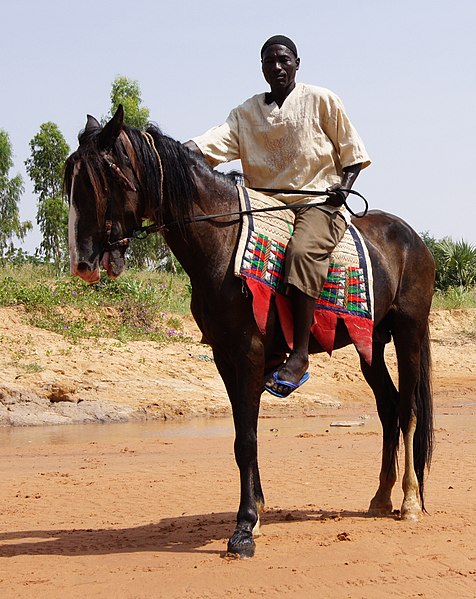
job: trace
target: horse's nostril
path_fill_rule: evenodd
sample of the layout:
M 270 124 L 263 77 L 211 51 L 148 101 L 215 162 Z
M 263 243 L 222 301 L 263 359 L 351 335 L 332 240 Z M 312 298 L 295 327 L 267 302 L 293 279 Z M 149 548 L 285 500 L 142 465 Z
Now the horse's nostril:
M 78 262 L 77 269 L 78 273 L 82 273 L 91 272 L 92 270 L 92 266 L 87 262 L 82 261 L 84 262 Z

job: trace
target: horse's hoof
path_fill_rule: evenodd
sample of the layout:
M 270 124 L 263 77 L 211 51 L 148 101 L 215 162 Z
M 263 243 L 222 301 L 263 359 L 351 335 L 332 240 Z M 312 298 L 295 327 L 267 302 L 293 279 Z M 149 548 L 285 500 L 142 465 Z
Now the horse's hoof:
M 416 500 L 405 500 L 402 505 L 401 512 L 401 519 L 406 521 L 413 522 L 417 522 L 421 520 L 422 511 L 419 502 Z
M 416 511 L 408 510 L 402 510 L 401 513 L 401 520 L 403 520 L 409 522 L 419 522 L 421 519 L 421 510 Z
M 369 517 L 378 518 L 384 518 L 389 516 L 393 514 L 393 510 L 384 507 L 382 508 L 369 508 L 367 512 L 367 513 Z
M 374 517 L 387 517 L 393 513 L 393 506 L 391 502 L 380 501 L 373 499 L 370 504 L 367 512 L 369 516 Z
M 242 558 L 249 558 L 254 556 L 256 545 L 251 532 L 244 530 L 236 530 L 228 542 L 227 549 L 227 553 Z

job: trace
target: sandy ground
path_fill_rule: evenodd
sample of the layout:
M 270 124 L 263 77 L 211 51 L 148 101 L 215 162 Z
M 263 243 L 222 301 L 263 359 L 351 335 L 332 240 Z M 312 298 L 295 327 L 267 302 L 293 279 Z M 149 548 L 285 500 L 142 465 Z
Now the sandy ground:
M 476 311 L 437 312 L 432 314 L 436 448 L 426 490 L 428 513 L 418 525 L 400 521 L 395 517 L 380 519 L 366 517 L 366 510 L 377 485 L 381 448 L 381 435 L 373 401 L 359 371 L 355 351 L 350 347 L 328 356 L 313 356 L 310 382 L 286 402 L 263 396 L 259 448 L 262 477 L 267 503 L 255 557 L 250 560 L 230 560 L 225 553 L 227 538 L 233 529 L 239 494 L 238 475 L 232 452 L 233 436 L 227 400 L 207 347 L 199 344 L 199 335 L 192 323 L 185 323 L 192 341 L 161 346 L 153 343 L 121 344 L 108 339 L 72 345 L 59 336 L 27 326 L 21 310 L 0 309 L 0 425 L 0 598 L 35 597 L 205 598 L 245 596 L 351 598 L 414 597 L 476 597 L 476 545 L 473 540 L 476 521 Z M 400 480 L 394 494 L 394 508 L 401 506 Z M 342 421 L 357 423 L 351 427 L 332 426 Z M 110 422 L 109 426 L 84 425 L 89 422 Z M 43 426 L 71 422 L 77 426 Z

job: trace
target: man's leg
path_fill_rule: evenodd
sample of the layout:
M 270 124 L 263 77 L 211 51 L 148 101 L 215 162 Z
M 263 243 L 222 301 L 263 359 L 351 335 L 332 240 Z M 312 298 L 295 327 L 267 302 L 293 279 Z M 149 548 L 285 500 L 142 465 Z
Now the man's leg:
M 293 346 L 293 350 L 286 362 L 278 371 L 278 379 L 297 384 L 301 379 L 308 369 L 309 363 L 309 344 L 310 330 L 313 323 L 314 313 L 315 299 L 305 294 L 295 287 L 293 287 L 291 296 L 292 302 L 294 325 Z M 271 376 L 265 385 L 280 395 L 289 392 L 289 387 L 278 384 Z
M 309 363 L 309 337 L 313 321 L 315 302 L 326 280 L 330 254 L 344 234 L 347 226 L 342 214 L 328 212 L 318 209 L 307 208 L 297 213 L 294 233 L 287 250 L 285 279 L 289 285 L 294 324 L 293 349 L 285 364 L 278 369 L 277 379 L 297 384 L 308 369 Z M 267 388 L 284 395 L 289 393 L 289 388 L 276 382 L 271 375 L 265 383 Z

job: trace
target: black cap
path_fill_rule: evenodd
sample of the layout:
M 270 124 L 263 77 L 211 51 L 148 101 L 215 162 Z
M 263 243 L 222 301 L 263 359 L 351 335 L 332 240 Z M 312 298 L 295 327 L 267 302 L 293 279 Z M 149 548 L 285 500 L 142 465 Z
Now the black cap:
M 297 48 L 294 42 L 289 38 L 283 35 L 276 35 L 269 38 L 263 45 L 261 49 L 261 58 L 265 51 L 269 46 L 274 45 L 282 45 L 286 47 L 291 50 L 297 59 L 298 53 Z

